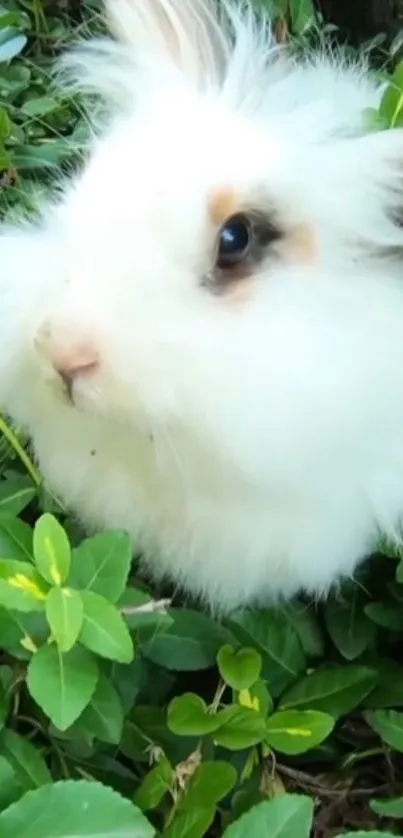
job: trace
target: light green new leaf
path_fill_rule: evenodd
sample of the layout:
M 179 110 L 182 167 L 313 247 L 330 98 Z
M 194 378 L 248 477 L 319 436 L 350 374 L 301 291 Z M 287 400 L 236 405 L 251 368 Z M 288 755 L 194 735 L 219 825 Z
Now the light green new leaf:
M 39 611 L 43 611 L 46 598 L 47 592 L 44 588 L 44 583 L 32 564 L 27 562 L 10 560 L 0 560 L 0 605 L 5 607 L 8 610 L 14 610 L 24 612 Z
M 71 548 L 67 534 L 64 529 L 54 516 L 49 513 L 44 513 L 36 522 L 33 535 L 33 544 L 34 560 L 40 574 L 50 584 L 60 586 L 66 581 L 69 572 L 71 557 Z
M 98 679 L 98 669 L 95 659 L 88 651 L 77 645 L 67 653 L 61 653 L 54 644 L 41 648 L 32 658 L 28 667 L 27 684 L 30 694 L 57 728 L 62 731 L 71 726 L 81 714 L 91 700 L 96 688 Z
M 55 587 L 50 590 L 46 600 L 46 617 L 53 636 L 60 651 L 67 652 L 73 647 L 76 642 L 82 628 L 84 619 L 84 609 L 82 600 L 79 592 L 66 588 Z

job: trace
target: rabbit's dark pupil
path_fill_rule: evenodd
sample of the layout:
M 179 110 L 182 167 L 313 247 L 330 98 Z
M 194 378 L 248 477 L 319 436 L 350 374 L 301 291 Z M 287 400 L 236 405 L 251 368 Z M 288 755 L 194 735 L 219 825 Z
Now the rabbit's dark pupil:
M 218 258 L 218 266 L 224 268 L 228 268 L 239 263 L 247 255 L 251 241 L 251 231 L 250 224 L 247 218 L 242 216 L 235 216 L 229 219 L 220 231 Z

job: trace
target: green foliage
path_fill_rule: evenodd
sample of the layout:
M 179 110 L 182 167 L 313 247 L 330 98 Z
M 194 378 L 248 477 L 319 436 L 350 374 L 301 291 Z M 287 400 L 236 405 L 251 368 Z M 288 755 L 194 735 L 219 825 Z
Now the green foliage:
M 150 838 L 157 834 L 165 838 L 306 838 L 311 835 L 377 838 L 403 832 L 403 781 L 400 774 L 403 745 L 403 551 L 399 545 L 379 544 L 383 557 L 364 568 L 362 577 L 316 606 L 299 599 L 283 607 L 236 611 L 224 620 L 215 619 L 189 602 L 171 607 L 158 590 L 148 589 L 137 575 L 130 539 L 125 532 L 112 531 L 85 538 L 44 486 L 21 437 L 0 418 L 0 710 L 0 838 Z M 80 36 L 86 27 L 98 28 L 98 0 L 83 3 L 4 0 L 0 10 L 0 212 L 5 216 L 24 209 L 35 212 L 38 197 L 50 188 L 52 171 L 67 173 L 79 159 L 86 141 L 87 126 L 80 101 L 61 97 L 51 83 L 50 66 L 63 45 Z M 279 39 L 290 39 L 298 50 L 321 38 L 326 27 L 313 0 L 253 0 L 270 9 Z M 370 130 L 403 126 L 403 66 L 396 62 L 383 74 L 387 82 L 380 109 L 363 114 Z

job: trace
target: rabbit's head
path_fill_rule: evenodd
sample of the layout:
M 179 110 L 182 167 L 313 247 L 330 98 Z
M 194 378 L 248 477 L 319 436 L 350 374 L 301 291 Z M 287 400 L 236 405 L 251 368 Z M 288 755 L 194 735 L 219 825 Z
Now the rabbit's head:
M 27 286 L 21 292 L 25 337 L 13 354 L 13 387 L 6 390 L 5 405 L 37 437 L 50 440 L 55 427 L 102 428 L 107 442 L 125 432 L 174 435 L 180 456 L 193 443 L 210 474 L 225 461 L 245 482 L 287 495 L 288 486 L 322 492 L 327 466 L 334 474 L 339 455 L 348 459 L 362 443 L 363 421 L 370 436 L 391 406 L 388 400 L 382 405 L 384 380 L 398 399 L 390 365 L 398 346 L 403 345 L 396 255 L 403 243 L 396 218 L 401 202 L 402 132 L 366 132 L 363 110 L 378 104 L 380 93 L 364 67 L 321 56 L 301 62 L 269 41 L 269 28 L 250 11 L 236 12 L 226 3 L 219 22 L 210 6 L 198 0 L 108 0 L 108 14 L 116 38 L 85 45 L 70 58 L 70 76 L 76 85 L 99 95 L 105 107 L 94 116 L 94 136 L 83 168 L 44 215 L 43 225 L 31 236 L 36 248 L 29 257 Z M 376 349 L 377 323 L 386 325 L 385 342 Z

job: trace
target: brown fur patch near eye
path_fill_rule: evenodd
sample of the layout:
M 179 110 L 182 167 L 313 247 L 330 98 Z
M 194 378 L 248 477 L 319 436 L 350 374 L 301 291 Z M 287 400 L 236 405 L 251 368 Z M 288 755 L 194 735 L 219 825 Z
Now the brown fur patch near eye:
M 232 187 L 225 187 L 214 192 L 210 198 L 208 204 L 208 214 L 213 225 L 216 226 L 220 226 L 230 217 L 239 211 L 239 203 L 235 191 Z
M 278 251 L 280 256 L 287 259 L 287 261 L 302 261 L 306 264 L 315 264 L 318 256 L 316 236 L 314 227 L 309 224 L 305 224 L 301 223 L 293 227 L 284 238 L 278 244 Z

